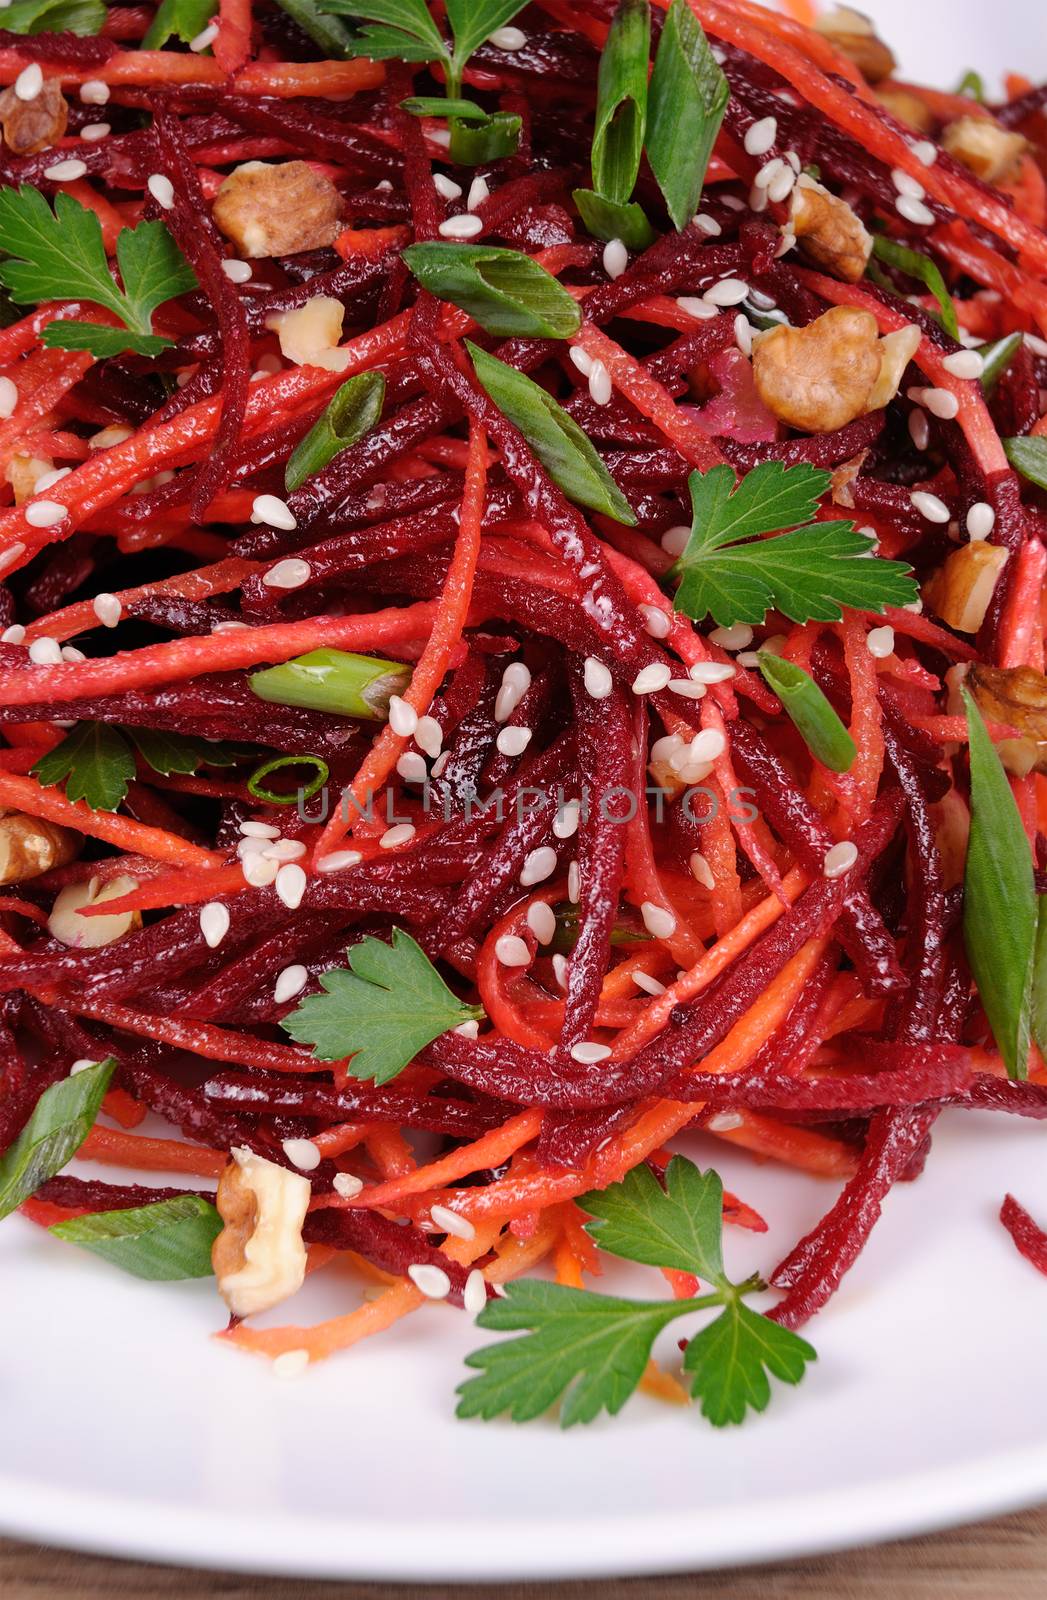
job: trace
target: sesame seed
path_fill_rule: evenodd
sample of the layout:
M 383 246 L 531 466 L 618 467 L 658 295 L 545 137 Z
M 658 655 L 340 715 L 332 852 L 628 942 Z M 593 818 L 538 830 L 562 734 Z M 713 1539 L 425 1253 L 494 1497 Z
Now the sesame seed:
M 497 961 L 503 966 L 512 967 L 529 966 L 531 959 L 530 949 L 523 939 L 515 935 L 503 935 L 495 942 L 495 953 Z
M 283 1352 L 273 1359 L 272 1368 L 274 1375 L 282 1380 L 290 1380 L 300 1377 L 308 1367 L 310 1363 L 309 1352 L 305 1349 L 299 1348 Z
M 69 1076 L 74 1076 L 91 1069 L 99 1065 L 99 1061 L 89 1058 L 79 1058 L 72 1063 L 69 1072 Z
M 772 115 L 753 122 L 746 132 L 743 142 L 746 153 L 754 157 L 766 154 L 773 146 L 777 137 L 777 121 Z
M 71 467 L 62 467 L 44 473 L 35 481 L 34 492 L 41 493 L 46 491 L 71 474 Z
M 100 105 L 108 103 L 110 96 L 110 88 L 103 80 L 95 79 L 88 79 L 80 87 L 79 96 L 82 103 Z
M 464 240 L 476 237 L 483 231 L 483 221 L 478 217 L 468 213 L 464 213 L 448 218 L 438 226 L 438 232 L 444 238 Z
M 746 356 L 752 356 L 753 338 L 751 325 L 744 313 L 739 312 L 734 319 L 734 333 L 736 345 L 742 354 Z
M 858 850 L 853 842 L 845 840 L 833 845 L 826 853 L 823 859 L 822 868 L 823 875 L 830 879 L 841 877 L 851 870 L 858 858 Z
M 765 190 L 782 171 L 787 170 L 785 160 L 780 157 L 774 157 L 756 172 L 754 180 L 755 187 Z
M 663 690 L 669 683 L 672 673 L 671 669 L 668 664 L 655 662 L 642 669 L 633 680 L 631 687 L 634 694 L 643 695 Z
M 611 1048 L 606 1045 L 594 1042 L 585 1041 L 574 1044 L 570 1048 L 569 1053 L 572 1059 L 581 1064 L 593 1064 L 606 1059 L 611 1055 Z
M 393 849 L 409 842 L 415 836 L 416 828 L 412 823 L 401 823 L 391 827 L 383 833 L 379 841 L 380 849 Z
M 737 655 L 738 664 L 748 669 L 754 669 L 759 667 L 760 663 L 759 653 L 754 651 L 743 651 Z
M 944 358 L 942 365 L 952 375 L 964 380 L 976 380 L 982 377 L 984 370 L 984 359 L 978 351 L 973 349 L 966 349 L 952 353 Z
M 651 901 L 644 901 L 640 907 L 642 919 L 647 930 L 655 938 L 670 938 L 675 933 L 677 922 L 676 916 L 663 907 Z
M 919 140 L 913 142 L 910 146 L 915 157 L 923 165 L 930 168 L 935 162 L 938 155 L 938 148 L 931 140 Z
M 25 521 L 31 527 L 43 529 L 54 526 L 67 517 L 67 507 L 47 499 L 32 502 L 25 507 L 24 512 Z
M 710 1117 L 706 1124 L 707 1130 L 716 1133 L 724 1133 L 734 1131 L 742 1126 L 744 1119 L 740 1114 L 733 1112 L 723 1112 Z
M 199 925 L 206 944 L 212 949 L 216 948 L 224 938 L 230 927 L 230 914 L 228 908 L 220 902 L 214 901 L 202 906 L 199 913 Z
M 969 509 L 965 520 L 966 530 L 970 539 L 976 541 L 987 539 L 992 532 L 995 524 L 996 515 L 993 507 L 986 502 L 980 501 L 973 504 Z
M 484 177 L 478 175 L 472 181 L 466 203 L 468 212 L 475 212 L 490 196 L 489 187 Z
M 628 264 L 628 252 L 622 240 L 614 238 L 605 245 L 602 256 L 602 262 L 606 275 L 613 279 L 617 279 L 626 271 Z
M 282 531 L 293 531 L 297 526 L 297 521 L 285 502 L 276 495 L 264 493 L 253 498 L 251 517 L 253 523 L 266 523 L 273 527 Z
M 410 1265 L 407 1269 L 407 1275 L 426 1298 L 437 1300 L 446 1298 L 451 1288 L 450 1278 L 442 1268 L 426 1263 Z
M 307 561 L 297 558 L 288 558 L 278 562 L 263 574 L 262 581 L 266 586 L 287 590 L 301 587 L 309 581 L 313 570 Z
M 282 1141 L 282 1148 L 288 1160 L 301 1171 L 313 1171 L 319 1166 L 322 1158 L 319 1147 L 311 1140 L 303 1138 L 293 1138 Z
M 274 825 L 253 820 L 246 820 L 240 823 L 238 830 L 243 837 L 267 841 L 276 839 L 280 837 L 280 830 Z
M 76 664 L 86 660 L 85 654 L 74 646 L 67 645 L 61 647 L 61 655 L 64 662 Z
M 433 758 L 437 757 L 440 753 L 442 744 L 442 730 L 438 721 L 430 715 L 426 715 L 419 718 L 415 731 L 414 738 L 416 743 L 423 752 Z
M 284 905 L 293 910 L 300 906 L 307 884 L 307 878 L 305 872 L 301 866 L 294 862 L 279 866 L 275 880 L 275 888 L 278 897 Z
M 498 734 L 496 740 L 496 747 L 501 754 L 510 757 L 520 756 L 531 741 L 533 729 L 526 726 L 505 726 Z
M 726 278 L 712 285 L 704 292 L 703 297 L 709 304 L 721 307 L 737 305 L 748 296 L 749 290 L 748 284 L 737 278 Z
M 97 142 L 107 137 L 111 131 L 111 125 L 107 122 L 100 122 L 84 125 L 80 131 L 80 139 L 86 142 Z
M 568 351 L 568 356 L 572 363 L 583 376 L 588 377 L 593 365 L 593 358 L 581 346 L 571 345 Z
M 302 841 L 288 838 L 278 838 L 275 842 L 269 843 L 258 841 L 262 846 L 262 853 L 265 858 L 279 862 L 299 859 L 307 854 L 307 847 Z
M 602 662 L 591 656 L 585 659 L 583 671 L 584 687 L 591 698 L 602 699 L 610 696 L 613 686 L 613 680 L 610 671 Z
M 887 625 L 871 629 L 867 636 L 866 643 L 869 653 L 876 659 L 885 659 L 893 653 L 895 646 L 895 635 L 892 627 Z
M 660 542 L 662 548 L 666 553 L 675 558 L 683 554 L 691 537 L 691 527 L 687 525 L 674 525 L 665 531 L 661 537 Z
M 930 387 L 919 389 L 909 389 L 908 397 L 923 406 L 933 415 L 943 420 L 952 420 L 957 416 L 959 408 L 958 398 L 949 390 L 939 388 Z
M 658 639 L 665 639 L 669 635 L 672 625 L 671 620 L 663 610 L 656 606 L 642 603 L 638 608 L 645 629 L 651 637 Z
M 471 1039 L 477 1039 L 479 1030 L 479 1022 L 475 1019 L 470 1019 L 458 1025 L 452 1031 L 456 1034 Z
M 471 1315 L 478 1315 L 484 1308 L 487 1302 L 487 1289 L 486 1282 L 480 1270 L 474 1268 L 469 1273 L 463 1290 L 463 1302 L 465 1310 Z
M 434 763 L 432 770 L 432 776 L 436 778 L 440 778 L 445 770 L 450 757 L 450 751 L 443 751 L 437 758 Z
M 753 628 L 747 624 L 737 624 L 714 629 L 709 635 L 710 640 L 725 650 L 734 651 L 745 649 L 753 642 Z
M 540 944 L 549 944 L 556 935 L 556 918 L 551 906 L 544 901 L 537 900 L 528 908 L 526 919 L 528 927 Z
M 1023 336 L 1024 345 L 1035 354 L 1041 357 L 1047 357 L 1047 341 L 1027 331 Z M 982 298 L 989 299 L 988 292 Z
M 598 359 L 593 361 L 589 374 L 588 383 L 590 396 L 594 403 L 602 406 L 608 404 L 612 397 L 613 389 L 610 375 L 604 363 Z
M 576 859 L 569 864 L 567 886 L 568 898 L 573 903 L 578 903 L 580 899 L 581 889 L 580 867 Z
M 676 298 L 676 304 L 688 315 L 698 320 L 711 320 L 719 314 L 716 306 L 699 297 L 689 296 L 682 296 Z
M 34 62 L 23 69 L 18 75 L 15 81 L 14 88 L 16 97 L 23 102 L 31 102 L 39 95 L 43 87 L 43 74 L 40 65 Z
M 429 129 L 426 134 L 427 139 L 432 143 L 445 150 L 449 149 L 451 136 L 449 129 Z
M 906 196 L 918 201 L 923 200 L 926 194 L 924 186 L 907 172 L 899 168 L 893 168 L 890 175 L 892 182 L 899 195 Z
M 700 213 L 693 218 L 694 226 L 709 237 L 716 237 L 721 235 L 722 229 L 718 221 L 710 215 Z
M 430 1207 L 430 1218 L 437 1228 L 447 1234 L 469 1240 L 475 1238 L 475 1227 L 470 1221 L 447 1207 L 436 1204 Z
M 564 955 L 557 953 L 551 957 L 554 976 L 559 987 L 566 991 L 568 983 L 568 961 Z
M 580 820 L 581 804 L 577 799 L 572 799 L 563 804 L 558 810 L 557 815 L 553 822 L 552 829 L 555 837 L 562 840 L 572 837 L 577 833 Z
M 348 849 L 330 853 L 322 858 L 317 863 L 317 870 L 322 873 L 338 872 L 359 864 L 363 858 L 361 852 Z
M 934 214 L 922 200 L 906 195 L 901 195 L 897 201 L 895 208 L 900 216 L 915 225 L 928 226 L 932 225 L 935 220 Z
M 362 1192 L 364 1186 L 362 1180 L 353 1174 L 339 1171 L 334 1177 L 333 1182 L 334 1191 L 341 1197 L 347 1199 L 354 1198 Z
M 447 200 L 453 200 L 461 197 L 463 191 L 461 186 L 451 178 L 441 173 L 434 173 L 433 178 L 433 184 L 439 194 Z
M 693 681 L 689 678 L 672 678 L 668 686 L 670 691 L 684 698 L 699 700 L 705 697 L 706 691 L 705 685 Z
M 253 269 L 250 263 L 236 258 L 228 258 L 221 261 L 221 269 L 226 277 L 235 284 L 241 284 L 251 280 Z
M 548 879 L 555 872 L 557 864 L 556 851 L 550 846 L 543 846 L 527 854 L 519 876 L 520 886 L 531 887 Z
M 633 970 L 632 977 L 637 987 L 648 994 L 657 997 L 665 992 L 665 985 L 642 969 Z
M 189 42 L 189 50 L 195 53 L 200 53 L 209 48 L 217 37 L 219 30 L 217 22 L 213 20 Z
M 49 636 L 41 636 L 30 643 L 28 650 L 29 660 L 35 664 L 42 665 L 56 665 L 61 663 L 61 647 L 57 641 Z
M 927 491 L 913 490 L 910 494 L 910 500 L 916 510 L 927 520 L 933 523 L 944 524 L 950 520 L 950 514 L 948 506 L 937 496 Z
M 398 774 L 407 782 L 423 782 L 427 775 L 427 768 L 424 757 L 413 751 L 404 751 L 397 760 L 396 767 Z
M 689 678 L 695 682 L 709 685 L 721 683 L 733 678 L 736 674 L 736 669 L 732 664 L 707 661 L 700 661 L 689 668 Z
M 916 449 L 922 452 L 927 450 L 930 436 L 927 415 L 918 405 L 910 413 L 908 419 L 908 430 L 913 443 Z
M 388 709 L 389 724 L 395 734 L 404 737 L 412 737 L 417 729 L 418 717 L 414 708 L 400 696 L 395 694 L 390 697 Z
M 527 42 L 527 36 L 520 28 L 513 26 L 505 26 L 497 29 L 489 36 L 488 42 L 498 49 L 505 51 L 516 51 L 524 47 Z
M 767 186 L 766 191 L 769 200 L 776 203 L 784 201 L 792 192 L 796 184 L 797 174 L 792 167 L 787 165 Z
M 165 174 L 153 173 L 148 177 L 146 186 L 149 193 L 162 209 L 172 209 L 174 205 L 174 190 L 170 179 Z
M 726 752 L 726 738 L 718 729 L 710 728 L 701 730 L 691 741 L 689 748 L 692 760 L 714 761 Z
M 88 170 L 86 164 L 82 160 L 75 158 L 60 161 L 45 169 L 43 173 L 43 177 L 55 182 L 74 181 L 85 176 Z
M 297 996 L 308 982 L 308 970 L 303 964 L 292 964 L 282 970 L 276 978 L 273 997 L 276 1004 L 283 1004 Z
M 13 414 L 18 404 L 19 396 L 17 387 L 11 379 L 6 377 L 0 377 L 0 418 L 7 419 Z
M 0 642 L 15 645 L 20 645 L 24 642 L 26 630 L 23 624 L 13 624 L 0 633 Z
M 715 879 L 708 862 L 701 852 L 696 851 L 691 854 L 689 861 L 690 870 L 695 880 L 705 888 L 710 891 L 715 888 Z
M 242 858 L 242 869 L 245 880 L 253 887 L 264 887 L 274 883 L 280 869 L 278 863 L 263 858 L 259 852 Z

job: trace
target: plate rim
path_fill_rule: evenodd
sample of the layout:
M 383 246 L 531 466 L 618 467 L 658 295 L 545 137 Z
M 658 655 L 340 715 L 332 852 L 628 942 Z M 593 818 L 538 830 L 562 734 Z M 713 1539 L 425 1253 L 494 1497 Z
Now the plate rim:
M 521 1551 L 518 1522 L 485 1518 L 469 1528 L 467 1538 L 445 1543 L 419 1536 L 419 1525 L 406 1518 L 377 1525 L 365 1519 L 268 1515 L 260 1521 L 244 1511 L 211 1511 L 127 1501 L 119 1496 L 24 1485 L 9 1475 L 0 1475 L 0 1533 L 112 1558 L 278 1577 L 351 1581 L 490 1583 L 604 1578 L 737 1569 L 913 1537 L 1028 1508 L 1047 1499 L 1047 1448 L 1046 1444 L 976 1456 L 958 1466 L 922 1471 L 826 1493 L 767 1498 L 740 1506 L 718 1507 L 684 1520 L 678 1513 L 609 1520 L 594 1514 L 531 1527 L 532 1539 Z M 504 1572 L 505 1549 L 515 1551 L 515 1571 Z

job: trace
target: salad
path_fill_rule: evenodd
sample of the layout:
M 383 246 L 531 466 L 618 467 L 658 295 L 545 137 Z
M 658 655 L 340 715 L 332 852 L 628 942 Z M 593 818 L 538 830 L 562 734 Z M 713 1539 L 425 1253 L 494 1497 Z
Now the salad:
M 783 15 L 743 0 L 283 0 L 12 0 L 0 32 L 0 453 L 0 1217 L 50 1230 L 55 1272 L 74 1248 L 159 1285 L 213 1278 L 213 1331 L 288 1377 L 412 1316 L 468 1315 L 492 1335 L 448 1381 L 462 1417 L 589 1421 L 643 1389 L 727 1425 L 766 1407 L 777 1384 L 818 1383 L 808 1326 L 855 1264 L 895 1184 L 918 1181 L 944 1110 L 1047 1117 L 1047 707 L 1043 600 L 1047 506 L 1047 90 L 1014 76 L 997 102 L 972 73 L 951 94 L 905 81 L 866 17 L 794 2 Z M 767 1225 L 716 1173 L 713 1140 L 826 1180 L 823 1220 L 759 1277 L 731 1273 L 731 1231 Z M 343 1314 L 303 1327 L 292 1296 L 333 1261 L 346 1265 Z M 1015 1196 L 1002 1197 L 1001 1221 L 1033 1266 L 1047 1273 L 1047 1235 Z M 594 1283 L 614 1257 L 649 1267 L 647 1299 L 607 1294 Z

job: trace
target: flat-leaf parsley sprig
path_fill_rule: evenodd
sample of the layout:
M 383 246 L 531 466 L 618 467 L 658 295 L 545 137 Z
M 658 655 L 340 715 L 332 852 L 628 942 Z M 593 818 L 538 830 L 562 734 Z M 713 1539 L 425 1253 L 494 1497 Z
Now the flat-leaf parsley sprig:
M 446 11 L 454 42 L 450 46 L 434 23 L 424 0 L 324 0 L 324 11 L 364 22 L 353 52 L 376 60 L 389 59 L 440 64 L 444 71 L 448 97 L 455 100 L 460 94 L 462 76 L 468 57 L 498 29 L 510 21 L 524 6 L 527 0 L 446 0 Z
M 624 1259 L 694 1274 L 712 1286 L 709 1293 L 683 1300 L 635 1301 L 533 1280 L 507 1283 L 504 1298 L 491 1300 L 477 1318 L 478 1326 L 497 1331 L 524 1331 L 524 1337 L 486 1346 L 467 1357 L 467 1364 L 482 1371 L 459 1386 L 458 1417 L 491 1419 L 507 1412 L 515 1422 L 531 1421 L 559 1401 L 561 1426 L 591 1421 L 603 1411 L 616 1415 L 640 1382 L 658 1333 L 678 1318 L 719 1306 L 720 1314 L 687 1343 L 683 1364 L 693 1397 L 700 1401 L 703 1415 L 716 1426 L 743 1422 L 749 1410 L 764 1411 L 771 1397 L 769 1374 L 789 1384 L 798 1384 L 816 1353 L 806 1341 L 746 1305 L 743 1298 L 766 1287 L 757 1276 L 735 1284 L 724 1271 L 722 1249 L 722 1183 L 715 1171 L 704 1172 L 678 1155 L 668 1164 L 664 1189 L 646 1165 L 635 1168 L 622 1182 L 579 1198 L 578 1204 L 593 1216 L 585 1227 L 601 1248 Z
M 806 464 L 789 467 L 772 460 L 754 468 L 736 485 L 732 468 L 721 465 L 688 478 L 694 516 L 688 545 L 670 572 L 680 579 L 674 607 L 698 622 L 710 614 L 718 626 L 761 623 L 769 609 L 776 609 L 795 622 L 840 620 L 843 606 L 881 613 L 886 605 L 903 606 L 917 599 L 917 589 L 907 564 L 874 557 L 875 541 L 856 530 L 853 521 L 815 521 L 820 499 L 830 488 L 830 473 Z
M 160 305 L 196 287 L 197 279 L 162 221 L 147 221 L 118 233 L 115 253 L 123 288 L 116 282 L 108 263 L 98 216 L 63 191 L 56 196 L 54 212 L 40 192 L 25 186 L 0 190 L 0 248 L 10 259 L 0 261 L 0 279 L 18 304 L 32 304 L 50 300 L 84 300 L 109 311 L 124 325 L 120 328 L 66 319 L 53 320 L 40 335 L 46 347 L 88 351 L 101 358 L 129 352 L 153 357 L 173 342 L 152 333 L 152 315 Z

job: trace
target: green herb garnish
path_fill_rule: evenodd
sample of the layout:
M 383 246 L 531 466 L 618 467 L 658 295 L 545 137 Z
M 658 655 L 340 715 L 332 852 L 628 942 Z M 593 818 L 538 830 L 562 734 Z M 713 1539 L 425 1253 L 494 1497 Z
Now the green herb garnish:
M 873 237 L 873 254 L 877 260 L 884 262 L 908 276 L 923 283 L 936 300 L 940 308 L 940 322 L 953 339 L 959 338 L 959 326 L 955 307 L 939 268 L 929 257 L 879 233 Z
M 500 1331 L 527 1330 L 522 1338 L 486 1346 L 467 1357 L 467 1364 L 482 1371 L 459 1386 L 458 1416 L 492 1418 L 506 1412 L 517 1422 L 534 1419 L 560 1400 L 560 1426 L 592 1421 L 602 1410 L 615 1415 L 638 1386 L 658 1334 L 675 1319 L 720 1306 L 720 1315 L 688 1342 L 683 1364 L 694 1398 L 700 1400 L 702 1413 L 716 1426 L 742 1422 L 749 1410 L 764 1411 L 771 1396 L 768 1374 L 795 1385 L 817 1353 L 805 1340 L 746 1306 L 742 1298 L 765 1287 L 757 1277 L 736 1284 L 725 1274 L 722 1256 L 722 1183 L 714 1171 L 704 1173 L 680 1155 L 669 1163 L 664 1190 L 646 1165 L 637 1166 L 622 1182 L 580 1198 L 578 1204 L 594 1215 L 586 1229 L 603 1249 L 626 1259 L 692 1273 L 713 1286 L 710 1293 L 684 1300 L 634 1301 L 532 1280 L 507 1283 L 504 1299 L 491 1300 L 476 1320 L 482 1328 Z
M 907 565 L 870 556 L 875 542 L 857 531 L 852 521 L 813 522 L 820 498 L 830 487 L 830 473 L 806 464 L 786 468 L 779 462 L 764 462 L 745 475 L 736 488 L 733 470 L 725 465 L 689 475 L 694 520 L 688 545 L 672 570 L 681 579 L 673 605 L 696 621 L 711 614 L 718 626 L 760 622 L 771 607 L 795 621 L 840 620 L 843 606 L 879 612 L 888 604 L 903 606 L 918 596 Z
M 162 49 L 173 37 L 188 45 L 208 26 L 214 16 L 215 10 L 214 0 L 162 0 L 140 45 L 144 49 Z
M 402 252 L 402 258 L 420 283 L 434 295 L 467 311 L 486 331 L 501 337 L 569 338 L 578 331 L 582 320 L 576 300 L 540 264 L 521 252 L 506 248 L 439 241 L 412 245 Z
M 252 691 L 266 702 L 321 711 L 368 720 L 385 720 L 392 694 L 402 694 L 410 682 L 410 669 L 403 664 L 328 648 L 323 648 L 278 665 L 250 674 L 249 681 Z
M 673 0 L 664 24 L 649 87 L 646 145 L 648 159 L 675 227 L 681 232 L 696 214 L 708 165 L 729 99 L 729 85 L 710 48 L 701 27 L 685 0 Z
M 985 392 L 991 393 L 999 379 L 1007 369 L 1022 345 L 1024 337 L 1021 332 L 1015 332 L 1000 339 L 978 346 L 978 352 L 983 358 L 983 371 L 980 381 Z
M 124 289 L 119 288 L 109 268 L 98 217 L 65 192 L 57 194 L 54 212 L 39 192 L 26 186 L 0 190 L 0 249 L 10 258 L 0 261 L 0 280 L 20 304 L 73 299 L 84 300 L 111 311 L 124 326 L 119 329 L 61 318 L 48 324 L 41 336 L 45 346 L 89 351 L 102 358 L 130 351 L 152 357 L 173 343 L 152 333 L 152 313 L 163 303 L 196 287 L 196 277 L 179 251 L 165 225 L 159 221 L 140 222 L 134 229 L 123 229 L 117 237 L 116 258 Z
M 1002 442 L 1008 459 L 1018 472 L 1028 480 L 1043 489 L 1047 489 L 1047 438 L 1037 436 L 1005 438 Z
M 760 669 L 768 684 L 781 701 L 783 708 L 813 754 L 823 765 L 836 772 L 848 772 L 856 758 L 857 750 L 853 739 L 821 689 L 811 676 L 795 663 L 763 650 L 759 656 Z
M 264 763 L 251 774 L 247 781 L 248 792 L 256 799 L 271 805 L 286 805 L 312 798 L 327 782 L 329 775 L 329 766 L 319 756 L 294 754 L 278 757 Z M 312 775 L 305 784 L 300 784 L 292 791 L 279 791 L 266 785 L 265 780 L 274 772 L 302 767 L 311 769 Z
M 63 1240 L 86 1249 L 139 1278 L 154 1281 L 177 1281 L 204 1277 L 212 1275 L 211 1249 L 224 1224 L 214 1205 L 196 1195 L 188 1194 L 140 1207 L 82 1215 L 51 1226 L 49 1231 Z
M 334 969 L 319 975 L 324 993 L 309 996 L 280 1024 L 296 1042 L 312 1045 L 317 1059 L 336 1062 L 351 1056 L 347 1069 L 354 1078 L 383 1084 L 396 1077 L 423 1048 L 449 1029 L 484 1016 L 483 1008 L 463 1003 L 454 995 L 418 944 L 404 930 L 393 928 L 391 945 L 368 935 L 348 950 L 349 969 Z
M 95 35 L 100 31 L 108 16 L 108 7 L 100 0 L 15 0 L 4 11 L 2 20 L 4 30 L 24 35 L 32 35 L 52 31 L 67 31 L 82 36 Z
M 341 451 L 356 443 L 377 424 L 381 417 L 385 393 L 385 378 L 380 372 L 366 372 L 351 377 L 341 386 L 314 425 L 294 449 L 286 463 L 284 481 L 286 491 L 294 491 L 309 478 L 329 464 Z
M 126 729 L 96 721 L 81 721 L 68 731 L 62 741 L 33 764 L 31 775 L 47 788 L 64 783 L 66 797 L 73 802 L 83 799 L 92 810 L 116 811 L 123 802 L 136 770 L 135 759 L 127 734 L 150 767 L 164 775 L 195 772 L 200 765 L 227 766 L 234 763 L 237 753 L 234 746 L 193 736 L 141 728 Z
M 597 194 L 614 203 L 623 205 L 630 199 L 638 174 L 646 124 L 651 23 L 648 0 L 619 0 L 599 63 L 595 125 L 591 153 L 593 188 Z
M 326 0 L 323 9 L 329 13 L 361 21 L 365 24 L 353 40 L 350 53 L 375 60 L 394 59 L 406 61 L 438 63 L 443 68 L 449 99 L 459 99 L 462 76 L 468 58 L 496 30 L 510 21 L 524 6 L 527 0 L 447 0 L 446 11 L 454 43 L 449 45 L 434 22 L 423 0 Z
M 116 1065 L 115 1060 L 110 1057 L 51 1086 L 41 1095 L 26 1126 L 0 1159 L 0 1219 L 7 1216 L 61 1170 L 81 1146 L 94 1124 Z
M 275 0 L 281 9 L 296 23 L 299 28 L 331 58 L 342 59 L 355 55 L 353 33 L 347 26 L 314 0 Z
M 964 688 L 963 695 L 968 727 L 971 777 L 971 821 L 965 869 L 963 927 L 967 957 L 990 1026 L 1010 1078 L 1025 1078 L 1031 1033 L 1032 985 L 1037 935 L 1038 910 L 1032 855 L 1020 814 L 1005 771 L 973 696 Z
M 478 380 L 499 409 L 516 425 L 552 478 L 570 500 L 629 525 L 636 523 L 632 510 L 585 433 L 552 397 L 531 379 L 466 340 Z
M 591 190 L 577 189 L 573 191 L 573 198 L 587 231 L 594 237 L 605 240 L 620 239 L 630 251 L 646 249 L 654 240 L 655 234 L 641 206 L 635 202 L 620 204 L 610 201 Z

